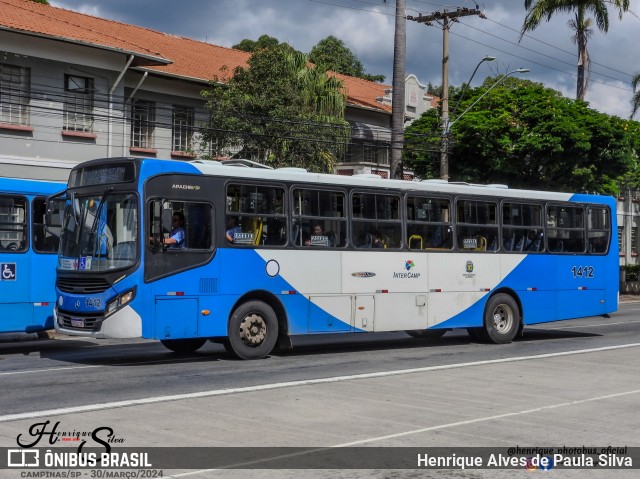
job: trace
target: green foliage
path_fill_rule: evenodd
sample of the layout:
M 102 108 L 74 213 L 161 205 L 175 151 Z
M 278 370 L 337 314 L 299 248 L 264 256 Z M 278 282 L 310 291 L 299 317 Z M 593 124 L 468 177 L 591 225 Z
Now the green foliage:
M 625 279 L 627 282 L 634 281 L 638 281 L 638 277 L 640 273 L 640 265 L 626 265 L 621 267 L 625 272 Z
M 362 63 L 352 51 L 345 45 L 343 41 L 333 36 L 330 36 L 318 42 L 311 50 L 309 54 L 309 60 L 323 71 L 329 70 L 354 77 L 366 79 L 370 81 L 377 81 L 381 82 L 385 80 L 385 75 L 370 75 L 365 72 Z
M 516 187 L 551 190 L 616 194 L 619 181 L 625 177 L 627 183 L 640 182 L 638 155 L 640 151 L 640 124 L 601 113 L 589 108 L 587 103 L 562 97 L 558 92 L 527 80 L 508 78 L 483 98 L 453 124 L 449 137 L 450 175 L 454 180 L 481 183 L 503 183 Z M 434 109 L 427 112 L 407 129 L 405 136 L 405 163 L 425 177 L 439 177 L 440 124 L 439 119 L 440 112 Z M 463 112 L 496 82 L 498 78 L 488 78 L 481 87 L 467 91 L 458 111 Z M 450 104 L 458 100 L 454 95 Z
M 279 48 L 267 48 L 256 51 L 252 56 L 247 68 L 238 68 L 229 82 L 223 85 L 213 81 L 208 90 L 203 91 L 211 117 L 211 127 L 203 134 L 205 142 L 211 141 L 214 146 L 214 156 L 223 155 L 234 149 L 242 149 L 237 156 L 246 158 L 275 167 L 296 166 L 319 172 L 331 172 L 338 156 L 344 151 L 350 136 L 349 124 L 343 119 L 346 100 L 341 82 L 309 66 L 306 56 Z
M 277 47 L 291 53 L 298 51 L 286 43 L 280 43 L 278 39 L 265 34 L 260 36 L 256 41 L 248 39 L 244 39 L 237 44 L 232 46 L 232 48 L 252 53 L 259 50 Z
M 45 5 L 49 5 L 49 4 L 48 0 L 30 0 L 36 3 L 44 4 Z

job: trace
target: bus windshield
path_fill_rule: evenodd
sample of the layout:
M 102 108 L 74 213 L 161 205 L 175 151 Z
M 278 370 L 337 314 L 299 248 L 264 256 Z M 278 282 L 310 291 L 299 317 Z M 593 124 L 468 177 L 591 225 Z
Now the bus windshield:
M 58 268 L 62 270 L 93 271 L 103 271 L 130 267 L 137 261 L 138 217 L 137 196 L 132 193 L 112 193 L 108 190 L 101 195 L 89 195 L 81 196 L 72 194 L 65 207 L 61 240 Z

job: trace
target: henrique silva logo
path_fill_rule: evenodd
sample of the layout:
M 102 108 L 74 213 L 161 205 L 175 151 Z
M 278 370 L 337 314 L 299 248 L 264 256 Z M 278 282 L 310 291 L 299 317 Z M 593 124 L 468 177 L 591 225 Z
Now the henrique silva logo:
M 407 272 L 393 272 L 393 279 L 404 279 L 411 278 L 415 279 L 420 277 L 420 273 L 412 272 L 411 271 L 415 266 L 414 261 L 409 259 L 405 261 L 404 267 Z

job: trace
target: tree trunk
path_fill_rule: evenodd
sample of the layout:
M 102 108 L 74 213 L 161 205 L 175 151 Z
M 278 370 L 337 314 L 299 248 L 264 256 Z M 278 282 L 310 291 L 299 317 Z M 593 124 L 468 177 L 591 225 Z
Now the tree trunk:
M 587 40 L 583 6 L 579 6 L 576 13 L 576 37 L 578 48 L 578 66 L 577 89 L 576 99 L 584 101 L 584 99 L 586 92 L 586 80 L 585 73 L 587 66 L 587 61 L 588 63 L 586 48 Z
M 585 83 L 586 82 L 585 71 L 587 61 L 586 52 L 586 38 L 583 31 L 581 30 L 577 32 L 578 38 L 578 65 L 577 88 L 577 92 L 576 99 L 580 100 L 584 100 L 586 92 Z
M 406 46 L 406 30 L 405 7 L 405 0 L 396 0 L 395 34 L 394 43 L 394 52 L 392 96 L 391 143 L 390 174 L 391 179 L 402 176 L 402 172 L 397 169 L 401 162 L 403 145 L 404 133 L 405 93 Z

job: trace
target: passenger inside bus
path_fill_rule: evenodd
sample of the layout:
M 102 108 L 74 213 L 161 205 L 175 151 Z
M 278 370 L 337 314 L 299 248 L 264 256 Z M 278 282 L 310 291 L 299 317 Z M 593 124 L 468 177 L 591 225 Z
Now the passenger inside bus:
M 329 238 L 327 234 L 325 234 L 323 224 L 317 223 L 312 226 L 311 230 L 311 234 L 309 238 L 304 241 L 305 246 L 320 246 L 327 247 L 332 246 L 329 241 Z
M 237 224 L 237 220 L 235 216 L 226 216 L 226 231 L 225 235 L 228 242 L 234 242 L 234 237 L 236 233 L 240 233 L 243 229 Z
M 371 248 L 387 248 L 387 245 L 384 238 L 383 237 L 378 231 L 373 231 L 371 234 Z

